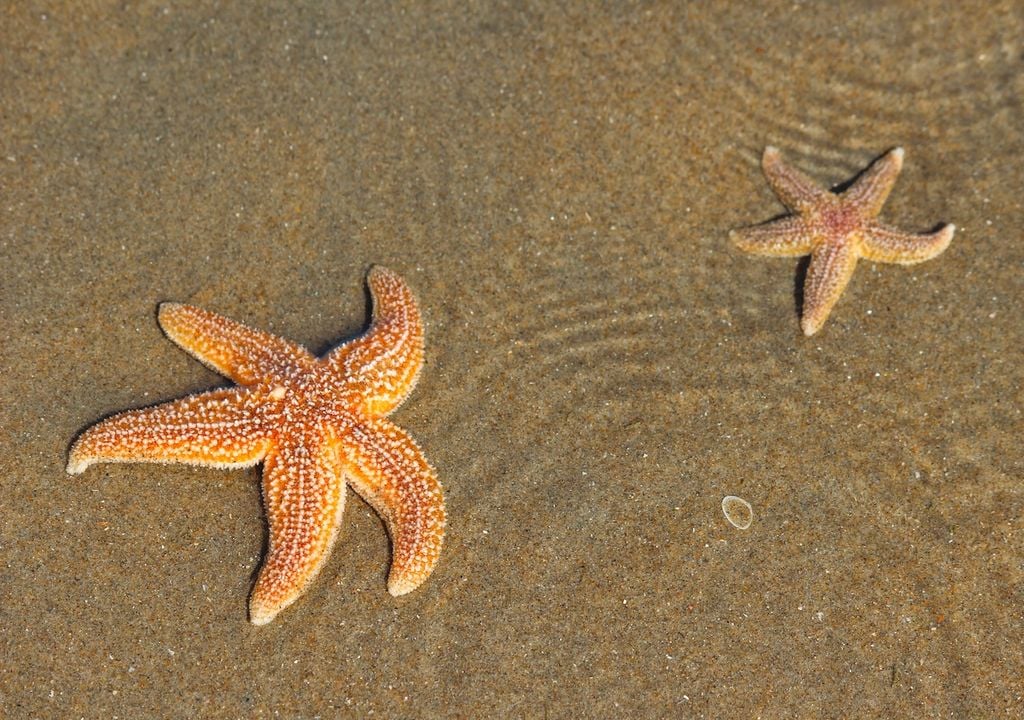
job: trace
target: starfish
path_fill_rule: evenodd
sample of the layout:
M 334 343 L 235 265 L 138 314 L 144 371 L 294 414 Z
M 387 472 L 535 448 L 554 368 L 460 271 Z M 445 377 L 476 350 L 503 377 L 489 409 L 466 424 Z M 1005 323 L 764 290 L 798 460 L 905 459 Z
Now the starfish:
M 327 560 L 340 527 L 347 483 L 382 516 L 392 541 L 393 554 L 387 589 L 395 597 L 412 591 L 430 575 L 440 555 L 446 519 L 442 490 L 435 473 L 412 438 L 386 418 L 412 391 L 423 362 L 423 327 L 415 297 L 400 276 L 378 265 L 367 274 L 374 305 L 372 324 L 364 334 L 318 359 L 299 345 L 193 306 L 166 302 L 159 307 L 158 321 L 169 338 L 212 369 L 232 379 L 238 386 L 201 393 L 159 405 L 114 415 L 83 432 L 71 448 L 66 472 L 77 475 L 96 462 L 177 462 L 217 467 L 245 467 L 264 462 L 262 488 L 268 520 L 269 549 L 250 597 L 249 616 L 252 624 L 264 625 L 303 594 Z
M 943 252 L 951 242 L 956 227 L 950 223 L 929 234 L 907 233 L 876 221 L 902 167 L 904 150 L 897 147 L 879 158 L 844 191 L 837 194 L 819 186 L 801 172 L 785 164 L 776 148 L 767 146 L 762 157 L 763 172 L 773 192 L 793 214 L 763 224 L 732 231 L 729 236 L 740 249 L 755 254 L 775 256 L 811 255 L 805 286 L 801 328 L 808 337 L 820 329 L 848 283 L 858 259 L 862 257 L 871 261 L 909 265 L 932 259 Z

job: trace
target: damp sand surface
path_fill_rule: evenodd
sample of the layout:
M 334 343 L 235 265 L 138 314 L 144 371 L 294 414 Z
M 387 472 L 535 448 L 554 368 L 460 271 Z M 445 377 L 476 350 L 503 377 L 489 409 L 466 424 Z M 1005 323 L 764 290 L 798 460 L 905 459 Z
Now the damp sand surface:
M 754 3 L 614 5 L 575 3 L 404 5 L 338 2 L 245 4 L 61 3 L 11 6 L 0 25 L 0 356 L 0 658 L 0 713 L 5 717 L 874 717 L 1016 717 L 1024 713 L 1024 472 L 1021 445 L 1024 254 L 1021 3 Z M 258 471 L 145 465 L 99 465 L 77 478 L 63 472 L 74 435 L 104 415 L 224 384 L 161 335 L 154 317 L 159 301 L 192 302 L 322 351 L 362 330 L 368 319 L 365 271 L 376 262 L 398 270 L 418 292 L 427 324 L 427 363 L 416 391 L 392 417 L 419 441 L 445 484 L 450 523 L 440 566 L 422 589 L 396 600 L 385 591 L 389 544 L 378 516 L 352 494 L 334 553 L 308 595 L 265 628 L 248 624 L 245 603 L 266 542 Z M 728 229 L 782 214 L 757 165 L 768 143 L 820 184 L 842 184 L 893 145 L 906 148 L 905 166 L 881 219 L 911 231 L 957 223 L 953 245 L 938 259 L 910 268 L 861 262 L 823 331 L 805 339 L 797 323 L 802 261 L 749 257 L 728 246 Z M 750 502 L 756 519 L 746 532 L 729 525 L 720 506 L 728 494 Z

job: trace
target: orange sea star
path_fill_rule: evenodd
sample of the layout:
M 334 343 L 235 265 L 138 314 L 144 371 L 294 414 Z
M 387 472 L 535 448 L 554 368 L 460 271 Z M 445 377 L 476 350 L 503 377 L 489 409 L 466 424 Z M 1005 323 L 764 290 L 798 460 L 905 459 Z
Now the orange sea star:
M 95 462 L 179 462 L 219 467 L 245 467 L 264 461 L 263 494 L 269 525 L 269 550 L 250 598 L 250 621 L 262 626 L 302 595 L 327 559 L 340 526 L 347 482 L 383 517 L 392 541 L 393 555 L 387 590 L 396 596 L 412 591 L 426 579 L 436 565 L 442 545 L 446 517 L 441 485 L 415 441 L 386 418 L 413 389 L 423 361 L 423 329 L 417 302 L 405 282 L 394 272 L 375 266 L 367 276 L 375 307 L 369 331 L 318 359 L 298 345 L 193 306 L 170 303 L 160 305 L 158 320 L 168 337 L 208 366 L 238 383 L 238 387 L 210 391 L 160 405 L 118 414 L 89 428 L 74 442 L 66 471 L 76 475 Z
M 812 335 L 820 329 L 846 286 L 860 257 L 873 261 L 909 265 L 934 258 L 948 247 L 955 229 L 951 223 L 930 234 L 910 234 L 880 223 L 876 219 L 902 167 L 904 149 L 895 148 L 878 159 L 843 192 L 836 194 L 818 186 L 804 174 L 784 163 L 778 150 L 770 146 L 763 151 L 762 168 L 769 185 L 780 200 L 794 214 L 759 225 L 732 231 L 729 236 L 739 248 L 755 254 L 781 256 L 812 255 L 805 283 L 801 326 L 805 335 Z

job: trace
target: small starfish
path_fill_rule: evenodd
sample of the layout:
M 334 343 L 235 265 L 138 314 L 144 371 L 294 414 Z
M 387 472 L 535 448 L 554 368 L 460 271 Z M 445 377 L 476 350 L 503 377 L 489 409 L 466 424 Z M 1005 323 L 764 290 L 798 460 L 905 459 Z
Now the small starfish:
M 820 329 L 846 286 L 860 257 L 876 262 L 910 265 L 934 258 L 947 248 L 954 234 L 955 226 L 950 223 L 930 234 L 907 233 L 878 222 L 876 218 L 887 198 L 902 167 L 904 150 L 897 147 L 879 158 L 842 193 L 836 194 L 818 186 L 803 173 L 785 164 L 776 148 L 768 146 L 763 153 L 762 168 L 769 185 L 782 203 L 795 214 L 759 225 L 732 231 L 729 236 L 739 248 L 754 254 L 777 256 L 812 255 L 805 284 L 801 326 L 805 335 L 810 336 Z
M 250 621 L 257 625 L 265 624 L 301 596 L 323 566 L 336 539 L 344 507 L 346 482 L 383 517 L 392 541 L 393 557 L 387 588 L 394 597 L 412 591 L 428 577 L 439 558 L 446 519 L 442 490 L 434 471 L 413 439 L 386 418 L 414 388 L 423 360 L 423 328 L 417 303 L 410 289 L 397 274 L 378 266 L 369 271 L 368 282 L 375 306 L 369 331 L 318 359 L 298 345 L 193 306 L 165 302 L 159 308 L 158 321 L 168 337 L 205 364 L 235 381 L 239 386 L 202 393 L 148 408 L 121 413 L 92 426 L 77 439 L 70 452 L 67 473 L 78 474 L 95 462 L 178 462 L 218 467 L 247 467 L 264 461 L 263 494 L 269 525 L 269 550 L 250 598 Z

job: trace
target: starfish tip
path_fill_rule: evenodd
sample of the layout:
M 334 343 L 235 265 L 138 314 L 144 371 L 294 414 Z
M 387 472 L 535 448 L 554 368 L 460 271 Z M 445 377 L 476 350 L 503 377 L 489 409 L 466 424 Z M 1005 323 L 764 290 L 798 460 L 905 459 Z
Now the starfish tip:
M 67 474 L 72 475 L 77 475 L 83 473 L 88 467 L 91 464 L 89 460 L 81 459 L 76 459 L 74 456 L 70 457 L 66 467 Z
M 418 587 L 419 583 L 418 583 L 405 578 L 396 580 L 394 579 L 389 579 L 388 584 L 388 593 L 394 597 L 398 597 L 409 593 Z
M 956 226 L 952 224 L 946 224 L 939 232 L 940 242 L 937 250 L 936 255 L 945 251 L 951 243 L 956 230 Z
M 902 168 L 904 160 L 904 148 L 897 146 L 888 153 L 888 157 L 894 162 L 896 171 L 899 172 Z
M 810 337 L 820 330 L 821 324 L 813 321 L 808 318 L 803 318 L 801 321 L 801 329 L 806 337 Z
M 903 149 L 898 145 L 881 157 L 877 162 L 881 163 L 885 163 L 892 166 L 893 172 L 900 172 L 903 168 Z
M 175 302 L 163 302 L 158 306 L 157 319 L 159 324 L 166 330 L 168 326 L 167 323 L 172 320 L 173 316 L 182 310 L 185 306 L 184 304 Z
M 367 276 L 370 281 L 380 278 L 389 277 L 395 274 L 383 265 L 376 264 L 371 266 L 368 272 Z
M 255 626 L 262 626 L 270 623 L 276 616 L 281 608 L 275 608 L 262 605 L 251 604 L 249 616 L 250 623 Z

